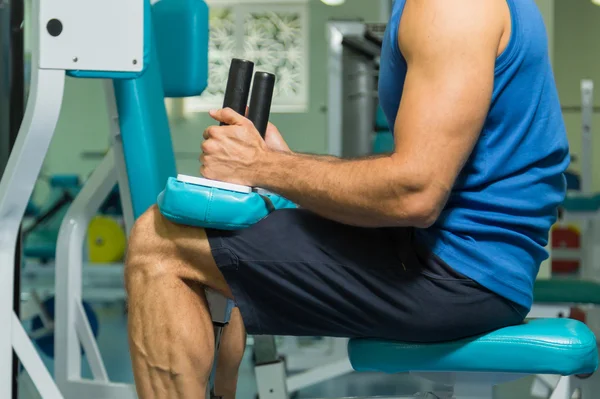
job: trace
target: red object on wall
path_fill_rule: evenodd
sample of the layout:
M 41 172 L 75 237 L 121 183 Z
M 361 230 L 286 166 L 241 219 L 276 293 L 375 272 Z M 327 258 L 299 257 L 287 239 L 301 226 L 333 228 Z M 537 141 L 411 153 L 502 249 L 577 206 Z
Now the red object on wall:
M 574 226 L 555 226 L 552 230 L 552 249 L 580 249 L 581 245 L 581 235 L 578 229 Z M 580 260 L 556 260 L 552 259 L 552 273 L 562 274 L 569 273 L 574 273 L 578 271 L 580 266 Z

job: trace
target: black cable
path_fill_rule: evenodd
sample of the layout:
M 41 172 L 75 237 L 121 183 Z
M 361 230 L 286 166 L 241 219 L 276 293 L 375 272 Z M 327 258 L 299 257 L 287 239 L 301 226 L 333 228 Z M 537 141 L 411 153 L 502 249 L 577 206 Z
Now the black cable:
M 10 129 L 9 144 L 11 149 L 14 147 L 23 118 L 25 110 L 25 80 L 24 49 L 24 34 L 23 30 L 24 18 L 24 0 L 8 0 L 10 11 L 10 70 L 9 74 L 10 78 Z M 20 314 L 21 269 L 22 247 L 22 241 L 21 230 L 19 230 L 15 252 L 14 267 L 14 276 L 13 309 L 18 317 Z M 13 362 L 12 395 L 13 399 L 18 399 L 18 389 L 19 359 L 13 351 Z

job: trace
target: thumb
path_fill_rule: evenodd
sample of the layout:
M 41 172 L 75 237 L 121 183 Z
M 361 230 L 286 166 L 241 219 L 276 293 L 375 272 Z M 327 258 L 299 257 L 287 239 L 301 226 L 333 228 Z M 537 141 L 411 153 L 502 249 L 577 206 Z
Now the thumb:
M 280 132 L 276 126 L 269 122 L 267 128 L 265 135 L 265 142 L 269 148 L 276 151 L 287 152 L 292 152 L 282 136 Z

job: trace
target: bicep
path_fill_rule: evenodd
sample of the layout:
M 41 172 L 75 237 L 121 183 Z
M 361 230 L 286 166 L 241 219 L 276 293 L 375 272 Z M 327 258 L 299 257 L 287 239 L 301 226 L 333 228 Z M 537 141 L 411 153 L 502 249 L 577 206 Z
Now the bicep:
M 493 90 L 495 61 L 499 36 L 496 31 L 482 22 L 470 23 L 469 12 L 459 11 L 449 5 L 441 5 L 436 18 L 431 16 L 433 10 L 424 10 L 420 2 L 408 0 L 400 29 L 400 44 L 408 66 L 402 97 L 394 129 L 396 144 L 395 156 L 408 165 L 421 177 L 422 181 L 440 191 L 449 192 L 458 174 L 470 155 L 481 131 L 487 115 Z M 426 3 L 432 8 L 446 0 L 434 0 Z M 438 16 L 444 11 L 451 15 Z M 467 2 L 480 0 L 462 0 Z

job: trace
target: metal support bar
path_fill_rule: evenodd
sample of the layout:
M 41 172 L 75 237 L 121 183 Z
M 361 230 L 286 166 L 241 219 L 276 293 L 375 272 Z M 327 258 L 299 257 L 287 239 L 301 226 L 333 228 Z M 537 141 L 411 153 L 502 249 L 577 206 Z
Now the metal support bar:
M 66 391 L 66 386 L 81 378 L 81 366 L 80 341 L 82 337 L 88 341 L 94 340 L 93 334 L 86 329 L 78 330 L 83 318 L 78 315 L 78 307 L 81 306 L 83 248 L 88 226 L 90 222 L 116 183 L 116 173 L 114 167 L 114 157 L 111 149 L 89 178 L 71 205 L 64 218 L 60 228 L 57 242 L 55 290 L 56 299 L 55 322 L 55 376 L 57 383 L 62 390 Z M 96 350 L 90 350 L 89 357 L 90 365 L 103 362 Z M 93 377 L 102 379 L 107 373 L 97 366 Z
M 65 72 L 61 70 L 44 70 L 39 68 L 39 24 L 33 24 L 32 45 L 32 65 L 31 88 L 24 117 L 16 141 L 0 183 L 0 267 L 0 353 L 0 398 L 11 398 L 13 389 L 12 373 L 14 366 L 12 354 L 13 346 L 29 373 L 36 375 L 37 379 L 43 379 L 43 383 L 36 380 L 37 388 L 45 390 L 39 393 L 46 398 L 61 397 L 53 382 L 48 384 L 47 371 L 40 359 L 32 359 L 38 355 L 34 350 L 33 354 L 28 350 L 34 348 L 28 337 L 21 334 L 22 327 L 13 307 L 15 293 L 13 284 L 15 276 L 14 262 L 18 240 L 20 225 L 40 171 L 57 123 L 62 102 L 65 77 Z M 39 18 L 39 1 L 34 1 L 32 13 L 34 21 Z M 22 357 L 28 357 L 27 364 Z
M 208 387 L 209 393 L 209 398 L 214 399 L 220 399 L 220 397 L 215 394 L 215 381 L 221 337 L 222 337 L 223 330 L 230 321 L 231 313 L 235 303 L 218 292 L 206 288 L 205 293 L 214 328 L 214 339 L 215 345 L 213 367 L 210 374 Z

